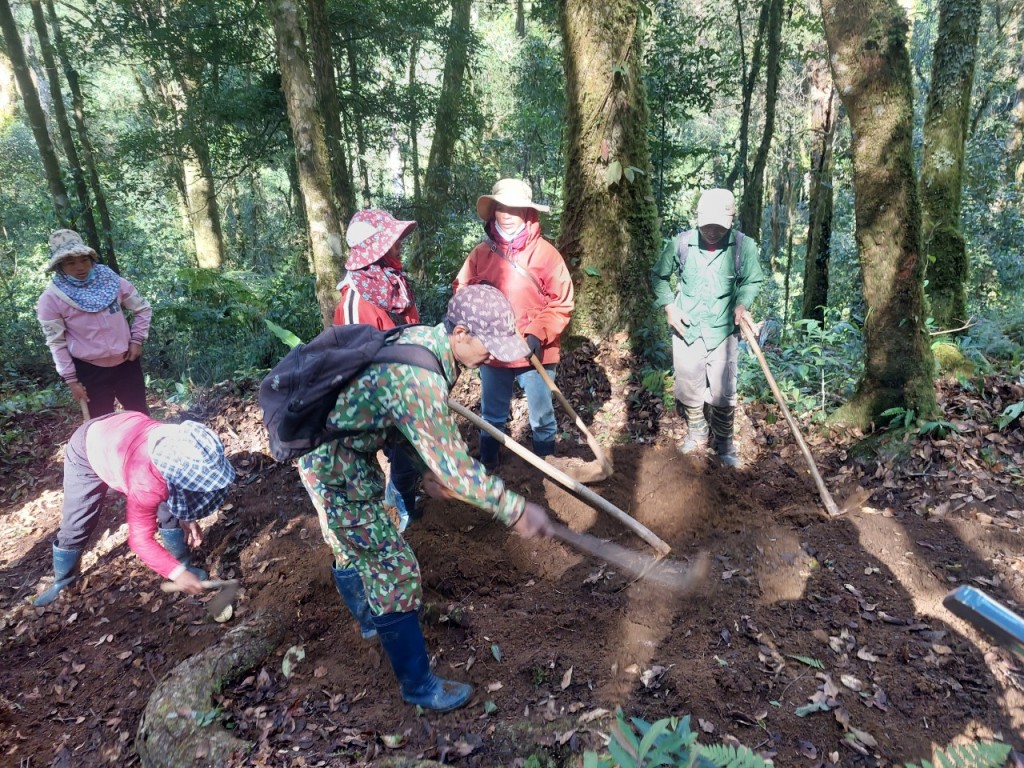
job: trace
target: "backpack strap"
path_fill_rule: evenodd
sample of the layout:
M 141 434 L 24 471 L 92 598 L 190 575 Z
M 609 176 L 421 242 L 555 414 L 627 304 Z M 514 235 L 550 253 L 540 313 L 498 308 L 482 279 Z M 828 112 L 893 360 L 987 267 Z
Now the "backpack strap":
M 690 229 L 682 232 L 677 244 L 677 259 L 680 277 L 686 264 L 689 249 L 691 245 L 690 240 L 696 230 Z M 734 228 L 734 245 L 733 249 L 734 271 L 734 275 L 738 277 L 740 274 L 742 266 L 742 241 L 746 236 L 739 230 Z
M 449 380 L 443 365 L 437 356 L 428 348 L 422 345 L 413 343 L 399 344 L 394 342 L 405 329 L 425 324 L 405 324 L 389 330 L 387 340 L 384 345 L 373 357 L 372 363 L 394 363 L 412 365 L 440 374 L 444 378 L 449 390 L 455 383 Z

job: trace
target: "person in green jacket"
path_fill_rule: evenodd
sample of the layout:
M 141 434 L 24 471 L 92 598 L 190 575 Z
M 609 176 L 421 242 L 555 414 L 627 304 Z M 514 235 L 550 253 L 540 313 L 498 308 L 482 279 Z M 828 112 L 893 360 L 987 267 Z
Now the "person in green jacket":
M 656 305 L 664 308 L 672 334 L 675 381 L 674 388 L 677 410 L 688 425 L 687 435 L 677 449 L 684 454 L 702 450 L 712 434 L 714 451 L 725 466 L 739 467 L 733 435 L 736 395 L 739 323 L 742 316 L 750 317 L 747 308 L 756 297 L 764 277 L 759 261 L 757 243 L 732 227 L 735 214 L 735 198 L 729 190 L 711 189 L 702 193 L 697 206 L 697 228 L 680 233 L 668 242 L 651 272 L 651 279 Z M 710 430 L 705 406 L 710 406 Z

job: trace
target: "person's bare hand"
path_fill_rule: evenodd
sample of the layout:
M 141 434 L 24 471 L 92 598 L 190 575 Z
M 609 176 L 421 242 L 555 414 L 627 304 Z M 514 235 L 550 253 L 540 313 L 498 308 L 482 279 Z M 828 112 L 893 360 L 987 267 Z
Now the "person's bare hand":
M 432 498 L 437 499 L 454 499 L 458 496 L 440 480 L 437 475 L 429 471 L 422 476 L 422 486 L 425 493 Z
M 749 325 L 753 326 L 753 319 L 743 304 L 737 304 L 734 313 L 734 322 L 736 326 L 742 327 L 744 318 Z
M 671 328 L 680 336 L 685 336 L 686 331 L 684 326 L 688 325 L 687 319 L 672 303 L 665 306 L 667 321 Z
M 187 569 L 186 569 L 173 580 L 175 585 L 179 587 L 181 591 L 194 595 L 201 595 L 205 590 L 199 578 Z
M 137 342 L 131 342 L 125 356 L 126 360 L 131 361 L 137 360 L 141 356 L 143 347 L 141 343 Z
M 184 531 L 186 544 L 191 548 L 197 547 L 202 544 L 203 538 L 202 529 L 197 521 L 181 521 L 180 524 Z
M 90 401 L 85 386 L 79 382 L 75 381 L 76 382 L 70 382 L 68 386 L 73 397 L 77 401 L 83 401 L 87 403 Z
M 525 538 L 546 537 L 550 536 L 551 522 L 544 508 L 536 503 L 528 502 L 522 515 L 511 528 L 519 535 Z

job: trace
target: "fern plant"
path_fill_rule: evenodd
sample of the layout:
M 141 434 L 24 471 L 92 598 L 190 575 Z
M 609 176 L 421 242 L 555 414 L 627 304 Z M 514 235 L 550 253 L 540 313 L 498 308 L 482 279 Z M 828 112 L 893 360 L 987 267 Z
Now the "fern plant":
M 639 718 L 633 718 L 628 722 L 619 708 L 608 746 L 608 756 L 600 757 L 595 752 L 584 752 L 584 768 L 641 768 L 645 766 L 676 766 L 680 768 L 767 768 L 768 764 L 747 747 L 705 746 L 697 742 L 698 735 L 690 729 L 690 716 L 665 718 L 652 724 Z
M 936 764 L 925 760 L 919 766 L 911 763 L 905 763 L 906 768 L 1001 768 L 1005 765 L 1006 759 L 1010 752 L 1011 746 L 1000 743 L 979 743 L 975 742 L 965 745 L 949 746 L 944 750 L 940 750 L 935 754 Z

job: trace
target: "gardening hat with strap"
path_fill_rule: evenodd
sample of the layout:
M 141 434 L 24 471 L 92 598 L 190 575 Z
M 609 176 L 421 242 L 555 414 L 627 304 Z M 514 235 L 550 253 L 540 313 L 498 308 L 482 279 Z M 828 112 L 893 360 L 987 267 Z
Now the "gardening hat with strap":
M 418 222 L 397 220 L 389 212 L 378 209 L 368 209 L 357 212 L 353 217 L 346 231 L 346 241 L 350 249 L 350 253 L 345 265 L 346 270 L 361 269 L 376 262 L 388 253 L 394 244 L 404 238 L 416 228 Z

